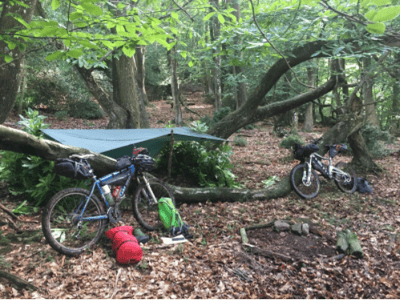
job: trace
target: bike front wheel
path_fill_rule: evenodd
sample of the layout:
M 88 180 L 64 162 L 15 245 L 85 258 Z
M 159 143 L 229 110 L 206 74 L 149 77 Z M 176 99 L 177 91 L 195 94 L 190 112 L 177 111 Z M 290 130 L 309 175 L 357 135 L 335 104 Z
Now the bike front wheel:
M 355 171 L 349 166 L 349 164 L 343 162 L 339 162 L 335 167 L 337 169 L 341 171 L 337 172 L 339 171 L 334 171 L 334 180 L 337 186 L 342 192 L 346 193 L 351 194 L 355 192 L 357 188 L 357 183 Z
M 316 197 L 318 194 L 320 186 L 320 182 L 317 173 L 313 170 L 311 170 L 310 179 L 307 183 L 308 168 L 306 164 L 297 164 L 292 170 L 290 176 L 290 182 L 293 188 L 298 195 L 306 199 L 310 199 Z
M 44 210 L 42 217 L 42 229 L 47 242 L 58 252 L 71 256 L 78 255 L 88 248 L 97 243 L 103 232 L 106 224 L 105 220 L 100 220 L 79 222 L 79 217 L 85 205 L 87 198 L 91 192 L 81 188 L 69 188 L 61 191 L 52 197 Z M 105 214 L 102 205 L 96 196 L 92 195 L 82 216 L 83 218 L 94 217 Z
M 132 205 L 133 211 L 134 216 L 141 226 L 150 231 L 160 229 L 162 228 L 162 223 L 159 216 L 158 201 L 161 198 L 170 198 L 175 206 L 175 200 L 172 192 L 166 184 L 159 180 L 155 179 L 148 179 L 150 187 L 155 197 L 157 202 L 155 203 L 145 183 L 141 183 L 138 187 L 134 196 Z

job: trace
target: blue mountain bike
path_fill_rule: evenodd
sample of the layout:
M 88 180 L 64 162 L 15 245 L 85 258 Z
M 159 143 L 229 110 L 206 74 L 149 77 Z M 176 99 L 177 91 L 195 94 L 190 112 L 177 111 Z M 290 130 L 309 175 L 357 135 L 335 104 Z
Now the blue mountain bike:
M 155 230 L 162 227 L 158 212 L 158 200 L 163 197 L 171 198 L 175 205 L 173 194 L 166 184 L 156 179 L 146 177 L 144 173 L 152 169 L 155 162 L 149 155 L 139 154 L 131 157 L 125 156 L 122 166 L 116 166 L 117 171 L 97 179 L 87 160 L 91 155 L 71 155 L 69 159 L 63 159 L 54 167 L 57 174 L 78 179 L 92 179 L 93 183 L 90 190 L 79 188 L 70 188 L 60 191 L 50 199 L 42 215 L 42 229 L 47 242 L 58 252 L 71 256 L 78 255 L 98 242 L 106 226 L 110 223 L 117 223 L 121 217 L 119 206 L 126 198 L 125 193 L 131 181 L 135 181 L 137 187 L 132 200 L 132 207 L 134 216 L 143 227 L 148 230 Z M 56 166 L 60 166 L 64 171 L 57 172 Z M 115 193 L 115 199 L 110 192 L 110 186 Z

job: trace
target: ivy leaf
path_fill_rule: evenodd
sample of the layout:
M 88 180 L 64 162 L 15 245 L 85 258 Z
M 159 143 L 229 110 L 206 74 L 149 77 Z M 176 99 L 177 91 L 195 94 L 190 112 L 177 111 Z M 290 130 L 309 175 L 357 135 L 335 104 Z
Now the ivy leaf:
M 51 61 L 61 58 L 64 54 L 64 53 L 60 51 L 57 51 L 49 55 L 45 58 L 47 61 Z
M 183 51 L 180 53 L 183 58 L 186 58 L 187 56 L 187 52 L 185 51 Z
M 188 64 L 189 67 L 193 67 L 194 64 L 193 61 L 190 61 Z
M 52 0 L 51 6 L 53 10 L 55 10 L 59 8 L 60 4 L 60 0 Z
M 213 12 L 208 14 L 202 19 L 205 21 L 209 20 L 215 13 L 216 12 Z
M 370 33 L 381 34 L 383 34 L 385 31 L 385 24 L 381 23 L 375 23 L 373 24 L 368 24 L 366 28 Z
M 224 24 L 225 22 L 225 20 L 223 16 L 224 15 L 218 14 L 218 19 L 221 24 Z
M 173 18 L 177 20 L 179 20 L 179 15 L 175 12 L 171 12 L 172 19 Z
M 7 55 L 5 55 L 4 59 L 6 63 L 8 63 L 12 61 L 13 59 L 11 56 Z
M 376 14 L 373 19 L 373 21 L 378 22 L 383 22 L 392 20 L 396 18 L 400 13 L 400 5 L 396 6 L 386 7 L 379 10 Z
M 88 13 L 95 16 L 99 16 L 103 13 L 101 8 L 91 3 L 82 3 L 81 5 L 85 10 Z

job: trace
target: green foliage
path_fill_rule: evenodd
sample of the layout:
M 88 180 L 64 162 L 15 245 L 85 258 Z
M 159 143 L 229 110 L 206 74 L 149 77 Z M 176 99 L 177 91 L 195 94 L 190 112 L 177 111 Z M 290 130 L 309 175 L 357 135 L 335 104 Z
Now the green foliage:
M 193 121 L 189 127 L 189 128 L 196 132 L 201 133 L 206 133 L 208 131 L 209 127 L 204 123 L 200 121 Z
M 264 183 L 264 188 L 267 188 L 275 184 L 276 182 L 280 181 L 279 177 L 275 176 L 271 176 L 267 179 L 262 181 L 263 185 Z
M 377 158 L 387 156 L 392 152 L 386 147 L 386 143 L 391 143 L 393 140 L 393 138 L 388 131 L 382 131 L 378 126 L 372 126 L 367 124 L 361 129 L 361 133 L 370 152 L 372 156 Z
M 182 175 L 196 182 L 201 186 L 214 187 L 218 186 L 219 187 L 239 187 L 240 185 L 234 181 L 235 176 L 230 170 L 232 167 L 229 158 L 232 155 L 231 148 L 226 144 L 218 150 L 207 151 L 206 147 L 202 144 L 197 142 L 180 142 L 174 144 L 172 162 L 172 168 L 171 172 L 173 176 Z M 161 151 L 159 156 L 157 159 L 157 168 L 166 170 L 168 165 L 169 153 L 169 146 L 165 146 Z
M 218 110 L 215 110 L 212 119 L 210 116 L 206 115 L 206 116 L 201 118 L 200 121 L 206 125 L 210 128 L 211 127 L 222 119 L 233 111 L 231 109 L 230 107 L 224 107 Z
M 0 265 L 1 269 L 3 269 L 10 270 L 12 266 L 11 263 L 5 260 L 3 255 L 0 255 Z
M 58 120 L 65 120 L 68 115 L 68 111 L 57 111 L 55 114 L 55 116 L 57 119 Z
M 40 130 L 48 128 L 51 125 L 43 123 L 43 120 L 48 117 L 44 116 L 40 116 L 38 111 L 34 111 L 30 108 L 25 112 L 28 118 L 22 117 L 24 116 L 20 115 L 21 121 L 18 121 L 18 124 L 23 126 L 23 130 L 30 134 L 31 134 L 40 138 L 44 135 L 43 134 Z
M 103 112 L 100 108 L 98 104 L 92 101 L 88 100 L 84 100 L 82 101 L 76 101 L 70 104 L 69 107 L 69 115 L 75 118 L 90 119 L 100 119 L 104 117 L 104 113 Z
M 32 201 L 36 206 L 45 203 L 47 199 L 60 190 L 69 187 L 73 187 L 77 186 L 84 187 L 84 183 L 80 182 L 64 177 L 57 176 L 53 171 L 53 167 L 54 163 L 39 157 L 8 151 L 0 151 L 2 158 L 0 168 L 0 180 L 4 180 L 8 182 L 10 192 L 15 195 L 21 194 L 27 197 L 28 201 Z M 43 123 L 45 116 L 40 116 L 37 111 L 28 110 L 27 115 L 31 118 L 24 118 L 19 123 L 24 126 L 23 130 L 40 138 L 43 134 L 39 131 L 49 126 Z M 25 212 L 24 203 L 18 207 L 18 213 Z
M 169 120 L 168 123 L 167 122 L 164 126 L 164 128 L 174 128 L 175 127 L 175 123 L 173 121 Z
M 20 204 L 17 208 L 13 209 L 13 213 L 18 214 L 30 214 L 39 212 L 37 207 L 29 206 L 28 206 L 25 204 L 29 201 L 25 200 L 24 202 Z
M 247 139 L 246 139 L 242 137 L 236 136 L 233 141 L 233 144 L 237 146 L 244 147 L 248 146 L 247 145 Z
M 305 143 L 302 138 L 298 135 L 291 134 L 283 139 L 279 145 L 279 147 L 288 149 L 292 149 L 295 145 L 296 143 L 304 145 Z

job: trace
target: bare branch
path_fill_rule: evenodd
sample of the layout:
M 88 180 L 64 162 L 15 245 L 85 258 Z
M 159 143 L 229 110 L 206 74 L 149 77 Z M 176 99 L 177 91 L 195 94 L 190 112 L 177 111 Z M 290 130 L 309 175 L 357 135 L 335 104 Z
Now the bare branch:
M 261 34 L 267 41 L 271 46 L 285 61 L 290 70 L 292 71 L 295 78 L 298 83 L 308 88 L 313 89 L 314 89 L 314 87 L 307 85 L 301 82 L 297 77 L 296 73 L 294 72 L 285 56 L 277 49 L 271 41 L 264 33 L 256 20 L 255 14 L 254 5 L 252 0 L 249 0 L 251 4 L 252 8 L 253 18 L 254 21 L 256 26 Z
M 192 22 L 194 22 L 194 18 L 182 7 L 174 0 L 172 0 L 175 5 L 179 7 L 178 8 L 184 12 L 189 18 Z

